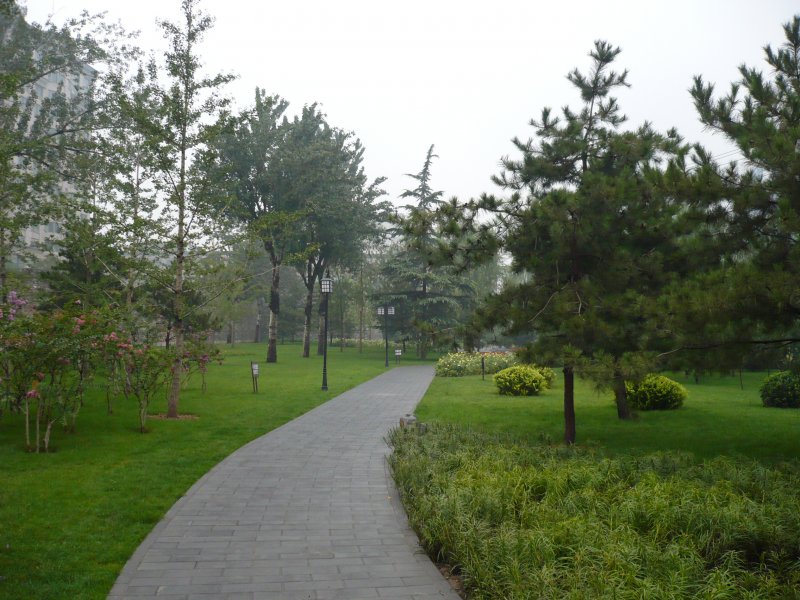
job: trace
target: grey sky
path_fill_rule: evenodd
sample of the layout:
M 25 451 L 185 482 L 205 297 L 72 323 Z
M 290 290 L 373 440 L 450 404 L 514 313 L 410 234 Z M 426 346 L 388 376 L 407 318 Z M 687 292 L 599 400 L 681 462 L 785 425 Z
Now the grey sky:
M 402 175 L 419 171 L 429 144 L 435 144 L 439 157 L 433 168 L 433 187 L 463 199 L 496 189 L 489 180 L 503 155 L 513 154 L 510 138 L 530 136 L 529 120 L 545 107 L 578 106 L 580 98 L 564 77 L 573 67 L 586 70 L 593 41 L 602 38 L 622 48 L 617 69 L 629 69 L 632 87 L 617 94 L 631 127 L 649 119 L 661 131 L 675 125 L 687 140 L 702 142 L 719 155 L 731 151 L 722 139 L 701 129 L 687 91 L 695 74 L 701 74 L 724 92 L 736 77 L 739 64 L 763 67 L 763 45 L 783 43 L 782 24 L 800 11 L 798 0 L 732 0 L 608 1 L 572 0 L 545 3 L 532 0 L 457 1 L 441 0 L 386 2 L 371 0 L 299 0 L 292 2 L 205 0 L 201 6 L 217 20 L 201 51 L 209 72 L 233 72 L 240 76 L 228 89 L 239 108 L 249 105 L 256 85 L 286 98 L 296 112 L 305 104 L 319 101 L 331 124 L 355 132 L 365 145 L 368 176 L 388 176 L 385 187 L 393 200 L 414 182 Z M 109 20 L 120 20 L 128 30 L 141 30 L 140 44 L 147 49 L 161 50 L 165 44 L 155 24 L 155 18 L 178 19 L 179 0 L 26 0 L 30 20 L 42 22 L 51 12 L 56 23 L 85 9 L 95 12 L 107 11 Z

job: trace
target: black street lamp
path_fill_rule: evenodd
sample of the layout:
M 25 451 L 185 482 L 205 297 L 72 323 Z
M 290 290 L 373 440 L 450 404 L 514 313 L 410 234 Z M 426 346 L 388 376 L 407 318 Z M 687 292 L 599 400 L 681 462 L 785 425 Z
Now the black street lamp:
M 395 307 L 387 304 L 378 307 L 377 311 L 379 316 L 384 316 L 385 349 L 385 366 L 387 369 L 389 365 L 388 356 L 389 356 L 388 349 L 388 322 L 387 320 L 389 315 L 393 316 L 395 313 Z
M 323 296 L 324 308 L 324 329 L 323 352 L 323 362 L 322 385 L 321 389 L 324 391 L 328 390 L 327 379 L 327 350 L 328 328 L 328 309 L 329 297 L 333 289 L 333 281 L 330 277 L 328 272 L 320 281 L 320 289 Z

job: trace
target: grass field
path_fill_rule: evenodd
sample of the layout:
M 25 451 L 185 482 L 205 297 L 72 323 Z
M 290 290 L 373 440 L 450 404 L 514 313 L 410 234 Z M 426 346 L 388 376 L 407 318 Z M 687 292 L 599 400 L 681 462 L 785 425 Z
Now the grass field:
M 105 395 L 98 382 L 78 417 L 76 434 L 54 431 L 51 455 L 24 453 L 24 430 L 20 416 L 5 413 L 0 421 L 0 598 L 28 599 L 41 598 L 104 598 L 127 559 L 165 512 L 200 476 L 237 448 L 348 389 L 384 371 L 382 351 L 370 350 L 361 355 L 354 349 L 329 349 L 327 393 L 320 390 L 322 358 L 300 359 L 300 346 L 280 345 L 278 364 L 264 364 L 265 346 L 245 344 L 224 351 L 224 364 L 209 366 L 206 394 L 201 394 L 199 375 L 190 380 L 181 398 L 180 413 L 197 415 L 197 420 L 170 421 L 150 419 L 148 434 L 139 434 L 135 403 L 116 400 L 113 415 L 106 414 Z M 252 393 L 249 364 L 252 359 L 260 363 L 259 394 Z M 151 406 L 151 413 L 164 412 L 166 403 L 162 400 Z
M 601 447 L 611 453 L 636 454 L 665 450 L 678 450 L 692 453 L 700 459 L 723 455 L 742 456 L 770 462 L 800 457 L 800 410 L 763 408 L 757 390 L 766 373 L 744 373 L 742 390 L 738 377 L 706 376 L 697 384 L 681 376 L 673 377 L 687 387 L 689 395 L 683 407 L 677 410 L 640 412 L 637 420 L 627 422 L 619 421 L 611 392 L 598 394 L 587 382 L 576 380 L 577 443 L 582 446 Z M 418 417 L 423 421 L 455 423 L 485 432 L 501 434 L 528 441 L 560 441 L 563 437 L 563 390 L 558 379 L 553 389 L 535 397 L 519 397 L 499 396 L 489 375 L 484 382 L 478 375 L 458 378 L 436 378 L 417 410 Z

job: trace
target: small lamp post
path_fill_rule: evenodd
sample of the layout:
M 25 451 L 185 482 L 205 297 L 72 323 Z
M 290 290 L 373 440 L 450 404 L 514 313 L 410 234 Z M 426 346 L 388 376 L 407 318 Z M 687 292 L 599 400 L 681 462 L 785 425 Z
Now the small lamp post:
M 333 281 L 330 277 L 329 273 L 327 273 L 320 281 L 320 289 L 323 296 L 324 308 L 324 329 L 323 352 L 323 363 L 322 384 L 321 389 L 324 391 L 328 390 L 327 379 L 327 350 L 328 328 L 328 307 L 329 297 L 333 289 Z
M 384 317 L 385 350 L 385 366 L 387 369 L 389 365 L 388 356 L 389 356 L 388 349 L 388 316 L 393 316 L 395 313 L 395 307 L 387 304 L 377 307 L 378 315 Z

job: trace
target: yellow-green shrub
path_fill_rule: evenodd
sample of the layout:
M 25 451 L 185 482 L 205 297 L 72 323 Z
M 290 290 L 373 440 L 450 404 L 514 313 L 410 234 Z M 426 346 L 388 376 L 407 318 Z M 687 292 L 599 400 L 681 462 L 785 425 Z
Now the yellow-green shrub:
M 800 376 L 796 373 L 788 371 L 775 373 L 765 379 L 760 388 L 760 393 L 764 407 L 792 408 L 796 408 L 800 407 Z
M 636 383 L 626 382 L 626 389 L 628 401 L 631 407 L 638 410 L 665 410 L 676 409 L 681 406 L 689 393 L 684 386 L 662 375 L 651 374 L 646 376 L 641 382 Z
M 525 396 L 538 395 L 542 389 L 546 389 L 547 385 L 546 379 L 539 369 L 529 365 L 516 365 L 503 370 L 494 375 L 494 381 L 501 395 Z

